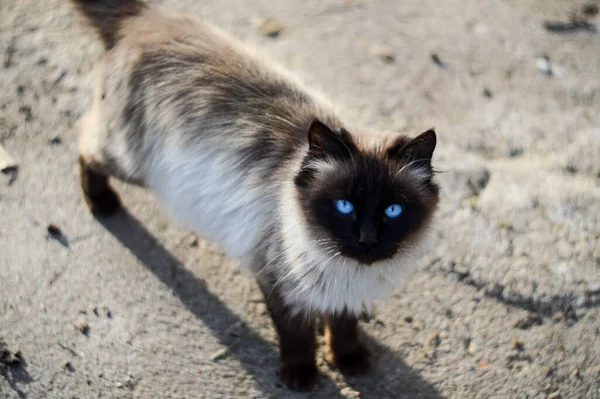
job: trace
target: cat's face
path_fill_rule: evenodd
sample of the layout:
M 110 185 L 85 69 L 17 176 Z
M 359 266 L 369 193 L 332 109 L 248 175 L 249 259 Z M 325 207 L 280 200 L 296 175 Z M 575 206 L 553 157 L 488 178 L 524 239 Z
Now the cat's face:
M 318 246 L 332 256 L 339 256 L 353 259 L 362 265 L 372 265 L 409 251 L 422 230 L 426 227 L 437 205 L 439 190 L 433 179 L 431 159 L 436 143 L 436 137 L 433 131 L 426 132 L 414 139 L 403 137 L 397 138 L 386 146 L 373 149 L 360 148 L 347 131 L 333 132 L 318 121 L 311 126 L 309 137 L 310 149 L 295 180 L 301 207 L 311 237 Z

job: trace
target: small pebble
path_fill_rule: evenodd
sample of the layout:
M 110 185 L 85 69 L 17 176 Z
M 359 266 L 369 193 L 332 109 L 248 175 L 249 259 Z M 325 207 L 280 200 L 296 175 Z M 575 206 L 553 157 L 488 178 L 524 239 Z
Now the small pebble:
M 360 392 L 356 391 L 350 387 L 345 387 L 340 390 L 340 393 L 343 397 L 348 398 L 355 398 L 360 397 Z
M 65 370 L 71 373 L 75 371 L 73 367 L 71 362 L 68 360 L 66 360 L 63 366 Z
M 477 350 L 477 345 L 475 343 L 471 342 L 469 345 L 468 349 L 467 347 L 467 352 L 470 354 L 474 354 Z
M 252 19 L 252 23 L 257 30 L 262 34 L 269 37 L 276 37 L 280 34 L 283 29 L 283 25 L 277 19 L 273 17 L 258 16 Z
M 229 349 L 225 347 L 218 350 L 211 355 L 210 358 L 213 362 L 216 362 L 225 358 L 229 353 Z
M 445 68 L 446 66 L 446 65 L 440 58 L 438 54 L 434 53 L 432 53 L 431 56 L 432 61 L 437 65 L 442 68 Z
M 470 337 L 463 337 L 462 341 L 463 345 L 463 348 L 468 351 L 469 348 L 472 340 Z
M 68 240 L 59 227 L 54 224 L 49 224 L 46 229 L 47 231 L 48 237 L 53 239 L 57 241 L 62 245 L 68 248 L 69 246 Z
M 384 45 L 379 45 L 375 47 L 374 47 L 372 51 L 373 55 L 377 56 L 378 57 L 383 61 L 387 63 L 393 63 L 395 60 L 395 55 L 392 47 Z
M 198 247 L 199 243 L 199 240 L 197 236 L 193 235 L 189 238 L 189 246 L 194 248 Z
M 508 149 L 506 153 L 507 153 L 508 157 L 512 158 L 517 157 L 523 154 L 523 149 L 521 148 L 512 148 Z
M 548 395 L 548 399 L 560 399 L 561 397 L 560 391 L 556 391 Z
M 589 283 L 586 288 L 586 295 L 596 295 L 600 294 L 600 282 L 591 282 L 593 283 Z
M 429 337 L 428 336 L 427 344 L 428 346 L 437 347 L 438 347 L 441 341 L 440 336 L 440 332 L 438 331 L 434 331 L 436 332 L 431 333 Z
M 541 57 L 536 60 L 536 67 L 545 74 L 549 76 L 552 76 L 552 67 L 550 61 L 548 57 Z
M 5 172 L 17 168 L 17 163 L 16 161 L 0 143 L 0 171 Z
M 511 341 L 511 348 L 516 350 L 521 351 L 524 349 L 524 345 L 522 341 L 517 338 L 512 338 Z
M 575 174 L 579 171 L 578 170 L 575 166 L 569 164 L 565 167 L 565 171 L 571 174 Z
M 24 116 L 25 122 L 29 122 L 32 120 L 33 120 L 32 110 L 30 106 L 28 105 L 24 105 L 19 108 L 19 113 L 23 114 Z
M 0 335 L 0 371 L 3 371 L 4 366 L 14 366 L 20 364 L 23 360 L 23 358 L 20 350 L 10 350 L 2 340 L 4 338 Z
M 84 321 L 81 321 L 74 323 L 74 327 L 82 333 L 83 335 L 88 336 L 90 332 L 91 329 L 88 323 Z

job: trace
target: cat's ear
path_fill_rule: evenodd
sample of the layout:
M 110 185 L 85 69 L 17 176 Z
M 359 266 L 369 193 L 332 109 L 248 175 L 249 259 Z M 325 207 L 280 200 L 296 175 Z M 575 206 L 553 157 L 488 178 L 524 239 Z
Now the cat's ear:
M 392 146 L 389 151 L 389 155 L 407 162 L 412 162 L 418 165 L 419 164 L 425 165 L 431 168 L 431 159 L 436 146 L 437 140 L 435 131 L 432 129 L 427 130 L 427 131 L 412 139 L 400 138 L 395 145 Z
M 333 131 L 319 120 L 314 120 L 310 126 L 308 133 L 309 150 L 312 155 L 317 156 L 328 156 L 337 157 L 348 156 L 351 152 L 353 145 L 348 133 L 342 129 L 341 133 L 339 134 Z

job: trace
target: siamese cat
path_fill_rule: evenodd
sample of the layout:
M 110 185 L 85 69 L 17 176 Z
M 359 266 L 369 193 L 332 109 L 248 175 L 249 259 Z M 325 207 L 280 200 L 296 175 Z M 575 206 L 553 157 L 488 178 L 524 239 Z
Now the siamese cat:
M 280 340 L 280 377 L 292 389 L 309 389 L 317 379 L 315 326 L 320 317 L 324 320 L 329 361 L 344 373 L 353 374 L 367 371 L 369 364 L 368 350 L 360 339 L 357 328 L 359 314 L 371 309 L 374 300 L 383 297 L 418 254 L 440 198 L 431 162 L 437 138 L 433 129 L 412 138 L 390 132 L 364 131 L 345 126 L 323 98 L 313 93 L 282 68 L 211 25 L 190 16 L 173 14 L 137 0 L 72 0 L 100 36 L 106 50 L 98 68 L 98 78 L 91 110 L 81 119 L 79 144 L 81 187 L 88 206 L 95 215 L 108 216 L 120 210 L 120 200 L 109 184 L 109 177 L 144 186 L 156 196 L 171 218 L 219 244 L 228 255 L 240 260 L 241 267 L 255 273 Z

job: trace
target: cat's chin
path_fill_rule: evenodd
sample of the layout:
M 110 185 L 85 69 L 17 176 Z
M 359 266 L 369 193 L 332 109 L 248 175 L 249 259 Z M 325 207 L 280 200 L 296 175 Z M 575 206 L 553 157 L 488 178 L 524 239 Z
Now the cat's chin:
M 387 257 L 383 258 L 380 256 L 365 254 L 360 255 L 356 255 L 344 254 L 343 257 L 351 260 L 357 263 L 357 265 L 365 267 L 377 267 L 378 264 L 384 264 L 389 261 L 391 261 L 393 257 Z

